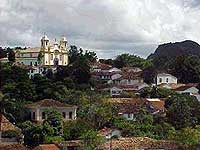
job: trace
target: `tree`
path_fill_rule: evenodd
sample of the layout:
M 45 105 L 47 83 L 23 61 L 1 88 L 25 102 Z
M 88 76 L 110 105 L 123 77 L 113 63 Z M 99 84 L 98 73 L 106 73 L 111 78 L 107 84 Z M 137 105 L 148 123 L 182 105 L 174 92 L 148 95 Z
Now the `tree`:
M 84 56 L 88 61 L 92 62 L 96 62 L 97 60 L 97 56 L 95 52 L 86 50 L 86 51 L 84 55 Z
M 43 52 L 39 52 L 38 57 L 37 59 L 39 64 L 43 63 L 42 62 L 42 58 L 45 56 L 41 53 Z
M 88 84 L 91 76 L 90 75 L 90 68 L 88 60 L 83 57 L 81 57 L 75 61 L 71 67 L 71 69 L 70 67 L 72 73 L 71 74 L 72 79 L 77 83 L 80 84 Z
M 180 56 L 175 59 L 175 62 L 172 69 L 172 73 L 176 76 L 177 76 L 179 81 L 183 83 L 196 83 L 200 81 L 200 61 L 198 56 Z
M 176 129 L 179 129 L 187 127 L 191 127 L 197 124 L 199 119 L 199 109 L 199 103 L 196 99 L 196 98 L 186 94 L 173 94 L 166 102 L 167 114 L 166 116 L 168 120 L 169 123 L 173 125 Z
M 65 140 L 76 140 L 80 139 L 80 138 L 84 133 L 92 128 L 90 124 L 88 123 L 90 122 L 87 122 L 81 119 L 77 119 L 77 120 L 68 121 L 64 122 L 64 136 Z
M 83 141 L 83 146 L 84 150 L 93 150 L 97 148 L 99 146 L 104 143 L 104 141 L 103 137 L 102 137 L 97 134 L 99 133 L 93 130 L 89 130 L 85 132 L 81 137 L 81 138 Z
M 63 134 L 63 128 L 62 115 L 60 114 L 61 113 L 53 109 L 47 109 L 45 112 L 46 118 L 43 122 L 43 125 L 47 126 L 52 127 L 53 131 L 52 130 L 49 134 L 47 131 L 46 135 L 47 134 L 51 136 L 58 136 Z
M 15 62 L 15 53 L 13 50 L 9 51 L 8 56 L 8 58 L 9 62 L 13 62 L 11 63 Z
M 186 127 L 188 128 L 184 128 L 179 131 L 175 131 L 170 133 L 169 138 L 170 139 L 174 140 L 180 143 L 180 144 L 184 144 L 185 146 L 185 144 L 190 145 L 190 146 L 199 144 L 200 140 L 200 133 L 199 129 L 193 128 Z
M 44 142 L 44 135 L 43 131 L 42 126 L 35 124 L 34 124 L 29 121 L 27 121 L 21 124 L 21 126 L 22 132 L 24 136 L 24 141 L 25 145 L 32 146 L 36 146 Z
M 152 66 L 152 62 L 150 60 L 146 60 L 138 56 L 132 55 L 126 53 L 124 54 L 118 55 L 114 61 L 114 66 L 118 68 L 129 67 L 138 67 L 144 69 L 148 67 Z

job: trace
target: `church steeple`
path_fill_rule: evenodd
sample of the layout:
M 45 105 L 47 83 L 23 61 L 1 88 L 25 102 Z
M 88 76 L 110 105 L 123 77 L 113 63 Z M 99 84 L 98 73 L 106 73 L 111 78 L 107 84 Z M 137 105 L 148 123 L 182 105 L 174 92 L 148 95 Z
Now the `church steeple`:
M 47 51 L 49 44 L 49 40 L 47 36 L 45 35 L 44 35 L 41 40 L 41 48 L 45 50 L 46 49 Z

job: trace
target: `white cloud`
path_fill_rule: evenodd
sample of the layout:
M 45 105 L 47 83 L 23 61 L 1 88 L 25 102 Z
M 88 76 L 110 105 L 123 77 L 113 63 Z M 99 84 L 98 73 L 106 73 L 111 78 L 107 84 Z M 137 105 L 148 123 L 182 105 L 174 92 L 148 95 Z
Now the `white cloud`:
M 100 57 L 112 57 L 121 53 L 127 52 L 143 56 L 145 56 L 154 51 L 157 45 L 161 43 L 179 41 L 189 39 L 200 42 L 200 32 L 198 32 L 200 25 L 199 5 L 198 0 L 117 0 L 64 0 L 31 0 L 1 0 L 0 7 L 0 37 L 1 45 L 6 46 L 14 46 L 18 45 L 33 46 L 39 46 L 40 39 L 44 32 L 52 39 L 57 38 L 63 35 L 67 36 L 69 43 L 78 45 L 78 46 L 96 51 Z

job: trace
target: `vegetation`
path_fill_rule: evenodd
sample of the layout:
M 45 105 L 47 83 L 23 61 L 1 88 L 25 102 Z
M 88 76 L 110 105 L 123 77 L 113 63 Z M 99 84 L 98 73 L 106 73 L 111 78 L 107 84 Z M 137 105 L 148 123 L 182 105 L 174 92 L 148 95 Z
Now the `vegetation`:
M 70 64 L 66 67 L 57 67 L 57 73 L 52 73 L 52 70 L 48 70 L 45 76 L 35 75 L 33 79 L 29 79 L 26 68 L 16 66 L 11 63 L 0 64 L 1 66 L 0 101 L 1 113 L 3 113 L 13 122 L 20 126 L 24 135 L 25 145 L 33 146 L 44 143 L 60 142 L 66 140 L 82 140 L 84 149 L 94 149 L 106 140 L 99 136 L 97 131 L 105 127 L 113 127 L 121 129 L 123 137 L 142 136 L 158 139 L 172 139 L 177 141 L 182 144 L 194 145 L 199 142 L 200 131 L 198 126 L 200 122 L 200 107 L 199 103 L 195 97 L 188 95 L 174 93 L 170 90 L 156 87 L 150 88 L 145 88 L 140 91 L 140 97 L 147 98 L 165 98 L 166 106 L 166 115 L 153 115 L 147 112 L 145 108 L 141 108 L 138 114 L 135 114 L 135 120 L 129 121 L 119 117 L 115 108 L 107 102 L 107 96 L 105 93 L 91 90 L 92 87 L 99 83 L 90 78 L 90 63 L 97 60 L 96 53 L 88 51 L 85 52 L 81 49 L 78 50 L 76 46 L 72 46 L 69 55 Z M 31 123 L 26 118 L 25 104 L 35 102 L 45 98 L 51 98 L 64 103 L 77 105 L 79 109 L 77 113 L 78 119 L 74 121 L 69 121 L 63 122 L 61 114 L 54 110 L 46 110 L 47 117 L 41 125 Z M 200 78 L 199 69 L 200 63 L 197 56 L 182 56 L 177 58 L 174 62 L 169 62 L 165 66 L 174 74 L 180 77 L 180 81 L 185 82 L 197 82 Z M 123 54 L 118 56 L 113 60 L 102 60 L 100 61 L 121 68 L 129 66 L 134 67 L 139 67 L 144 69 L 143 76 L 148 83 L 152 83 L 153 78 L 157 71 L 155 61 L 147 60 L 134 55 Z M 10 136 L 13 134 L 4 133 Z M 12 62 L 14 59 L 10 59 Z

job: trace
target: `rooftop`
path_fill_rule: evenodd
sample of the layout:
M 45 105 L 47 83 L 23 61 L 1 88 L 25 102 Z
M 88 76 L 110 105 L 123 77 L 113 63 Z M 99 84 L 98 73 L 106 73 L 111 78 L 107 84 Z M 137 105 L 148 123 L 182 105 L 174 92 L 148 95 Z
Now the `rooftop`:
M 78 107 L 76 106 L 75 106 L 63 103 L 60 102 L 52 99 L 45 99 L 31 104 L 26 105 L 27 108 L 44 107 Z
M 0 113 L 0 131 L 4 131 L 11 130 L 19 131 L 22 129 L 20 129 L 14 125 L 10 122 L 9 121 L 4 115 Z
M 3 145 L 5 144 L 0 144 L 0 150 L 26 150 L 26 149 L 23 145 L 19 144 L 12 144 L 6 145 L 8 144 Z
M 176 91 L 184 91 L 192 87 L 195 87 L 195 89 L 197 85 L 195 84 L 188 84 L 181 86 L 174 89 Z
M 177 144 L 175 142 L 162 140 L 155 140 L 145 137 L 136 137 L 132 138 L 122 138 L 114 140 L 112 140 L 112 148 L 115 149 L 132 150 L 177 150 L 179 149 Z M 108 150 L 110 149 L 110 141 L 109 141 L 105 143 L 103 148 L 101 149 Z
M 60 148 L 54 144 L 42 144 L 38 146 L 33 149 L 34 150 L 60 150 Z
M 16 49 L 15 52 L 24 53 L 39 53 L 40 51 L 40 47 L 36 47 L 32 48 L 28 48 L 24 50 L 25 49 Z

